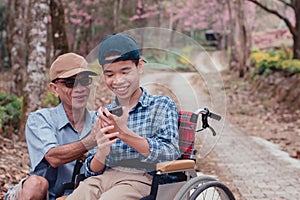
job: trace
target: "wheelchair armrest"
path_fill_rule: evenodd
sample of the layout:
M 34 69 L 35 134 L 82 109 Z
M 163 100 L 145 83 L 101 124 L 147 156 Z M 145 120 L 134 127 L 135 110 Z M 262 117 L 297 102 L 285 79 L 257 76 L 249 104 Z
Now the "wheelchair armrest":
M 62 196 L 57 198 L 55 199 L 57 200 L 64 200 L 69 196 Z
M 184 170 L 189 169 L 193 169 L 195 166 L 195 162 L 196 161 L 187 159 L 183 159 L 181 160 L 177 160 L 169 161 L 158 163 L 156 165 L 156 171 L 164 173 L 168 172 Z

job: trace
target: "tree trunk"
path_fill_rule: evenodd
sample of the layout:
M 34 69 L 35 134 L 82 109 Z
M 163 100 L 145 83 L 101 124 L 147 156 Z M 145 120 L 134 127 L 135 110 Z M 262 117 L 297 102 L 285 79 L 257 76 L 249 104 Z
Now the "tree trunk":
M 239 76 L 242 77 L 243 77 L 246 71 L 248 70 L 249 66 L 250 48 L 251 50 L 250 40 L 250 36 L 247 23 L 245 16 L 245 5 L 244 1 L 240 0 L 238 1 L 239 7 L 239 12 L 238 16 L 239 22 L 239 31 L 240 45 L 241 43 L 240 50 L 240 60 L 241 58 L 239 65 Z
M 65 53 L 69 52 L 69 47 L 67 35 L 66 30 L 65 19 L 64 12 L 64 8 L 62 3 L 61 0 L 50 0 L 51 22 L 52 34 L 52 39 L 54 51 L 54 59 L 58 56 Z
M 226 0 L 227 7 L 229 15 L 229 22 L 228 24 L 230 32 L 228 36 L 228 44 L 227 49 L 228 47 L 229 62 L 229 67 L 230 69 L 234 69 L 238 61 L 235 51 L 236 53 L 236 45 L 235 47 L 234 42 L 235 26 L 236 28 L 235 21 L 233 15 L 233 5 L 231 1 L 232 0 Z
M 25 72 L 26 60 L 25 55 L 27 48 L 27 44 L 25 39 L 27 30 L 27 16 L 28 0 L 11 0 L 7 2 L 8 10 L 8 14 L 7 21 L 8 19 L 6 30 L 7 28 L 7 46 L 10 63 L 12 75 L 11 93 L 21 97 L 24 84 L 25 76 Z
M 250 41 L 250 35 L 248 30 L 247 29 L 247 22 L 245 18 L 244 7 L 244 1 L 242 0 L 238 0 L 234 2 L 235 13 L 237 14 L 236 21 L 236 25 L 235 30 L 233 34 L 235 39 L 234 42 L 232 49 L 232 57 L 236 62 L 233 66 L 234 71 L 235 70 L 239 72 L 238 73 L 239 77 L 243 77 L 249 66 L 250 58 L 249 59 L 250 53 L 251 44 Z
M 49 4 L 48 0 L 31 0 L 29 7 L 28 16 L 29 17 L 28 22 L 29 29 L 28 34 L 29 45 L 28 48 L 28 54 L 27 77 L 26 84 L 23 90 L 24 94 L 23 103 L 23 109 L 21 121 L 21 130 L 24 130 L 25 126 L 25 122 L 27 118 L 29 113 L 40 108 L 42 103 L 42 96 L 45 89 L 46 77 L 45 75 L 46 71 L 46 59 L 47 33 L 47 29 L 49 10 Z
M 300 31 L 298 31 L 298 34 L 294 35 L 293 36 L 294 45 L 293 46 L 293 58 L 295 59 L 299 59 L 300 61 Z
M 123 6 L 123 0 L 114 0 L 113 13 L 113 32 L 118 32 L 120 23 L 120 18 Z
M 293 39 L 294 43 L 293 48 L 293 58 L 296 59 L 300 59 L 300 4 L 299 0 L 295 0 L 294 3 L 295 20 L 295 31 L 293 35 Z
M 7 52 L 7 48 L 4 44 L 6 43 L 6 30 L 5 30 L 7 26 L 7 16 L 6 11 L 9 9 L 5 7 L 6 6 L 0 4 L 0 44 L 1 42 L 0 51 L 0 61 L 1 65 L 0 67 L 0 71 L 6 67 L 7 67 L 7 63 L 8 64 L 6 60 Z

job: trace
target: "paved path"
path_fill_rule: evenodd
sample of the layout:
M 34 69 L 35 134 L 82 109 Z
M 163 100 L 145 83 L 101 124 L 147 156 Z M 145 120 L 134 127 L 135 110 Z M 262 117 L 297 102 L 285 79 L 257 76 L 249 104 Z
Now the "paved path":
M 248 136 L 240 129 L 232 124 L 228 121 L 224 121 L 224 127 L 222 127 L 222 133 L 220 138 L 209 155 L 209 159 L 214 160 L 222 171 L 237 189 L 241 195 L 242 199 L 251 200 L 263 200 L 300 199 L 300 161 L 290 158 L 286 153 L 279 150 L 277 146 L 262 139 Z M 167 72 L 157 74 L 145 75 L 142 81 L 150 86 L 150 83 L 155 83 L 167 88 L 179 96 L 182 109 L 193 110 L 203 104 L 208 103 L 209 98 L 203 92 L 196 89 L 192 91 L 197 92 L 197 94 L 190 92 L 192 84 L 186 82 L 192 74 L 186 74 L 176 73 L 174 76 Z M 201 99 L 194 101 L 194 97 L 198 94 Z

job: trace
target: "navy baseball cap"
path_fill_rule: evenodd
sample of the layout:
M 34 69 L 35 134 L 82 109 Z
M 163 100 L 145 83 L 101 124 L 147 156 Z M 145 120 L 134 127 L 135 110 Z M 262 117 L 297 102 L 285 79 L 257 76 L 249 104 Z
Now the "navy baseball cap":
M 117 33 L 118 34 L 114 34 L 110 35 L 104 39 L 102 41 L 99 45 L 98 59 L 100 64 L 101 65 L 102 65 L 119 61 L 132 60 L 136 60 L 140 59 L 140 49 L 137 43 L 131 36 L 127 34 Z M 111 56 L 118 56 L 118 57 L 111 59 L 106 59 Z

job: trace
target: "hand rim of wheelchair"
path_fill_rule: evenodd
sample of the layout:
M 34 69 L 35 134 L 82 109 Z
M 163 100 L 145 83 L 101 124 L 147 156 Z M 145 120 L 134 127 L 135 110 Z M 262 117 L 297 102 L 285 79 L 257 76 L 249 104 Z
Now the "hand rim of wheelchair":
M 217 198 L 223 200 L 235 200 L 235 198 L 233 194 L 229 188 L 225 185 L 222 183 L 218 181 L 211 181 L 207 182 L 195 189 L 195 190 L 190 197 L 190 199 L 188 200 L 194 200 L 202 194 L 205 193 L 205 197 L 209 191 L 207 190 L 212 190 L 217 192 Z M 213 193 L 213 197 L 215 196 L 215 193 Z M 211 199 L 210 197 L 207 198 Z M 211 193 L 213 192 L 211 191 L 210 191 Z M 211 198 L 214 199 L 216 199 L 215 198 Z M 205 198 L 206 200 L 206 197 Z
M 182 199 L 194 200 L 201 195 L 203 195 L 203 191 L 205 196 L 207 195 L 208 197 L 206 197 L 201 196 L 203 200 L 207 198 L 208 199 L 215 199 L 209 197 L 212 194 L 207 194 L 208 191 L 205 190 L 210 189 L 214 189 L 218 192 L 217 197 L 221 197 L 221 200 L 235 200 L 235 198 L 233 194 L 229 188 L 227 186 L 213 178 L 208 176 L 199 176 L 191 179 L 183 185 L 174 198 L 174 200 L 184 200 Z M 194 191 L 190 190 L 194 189 Z

